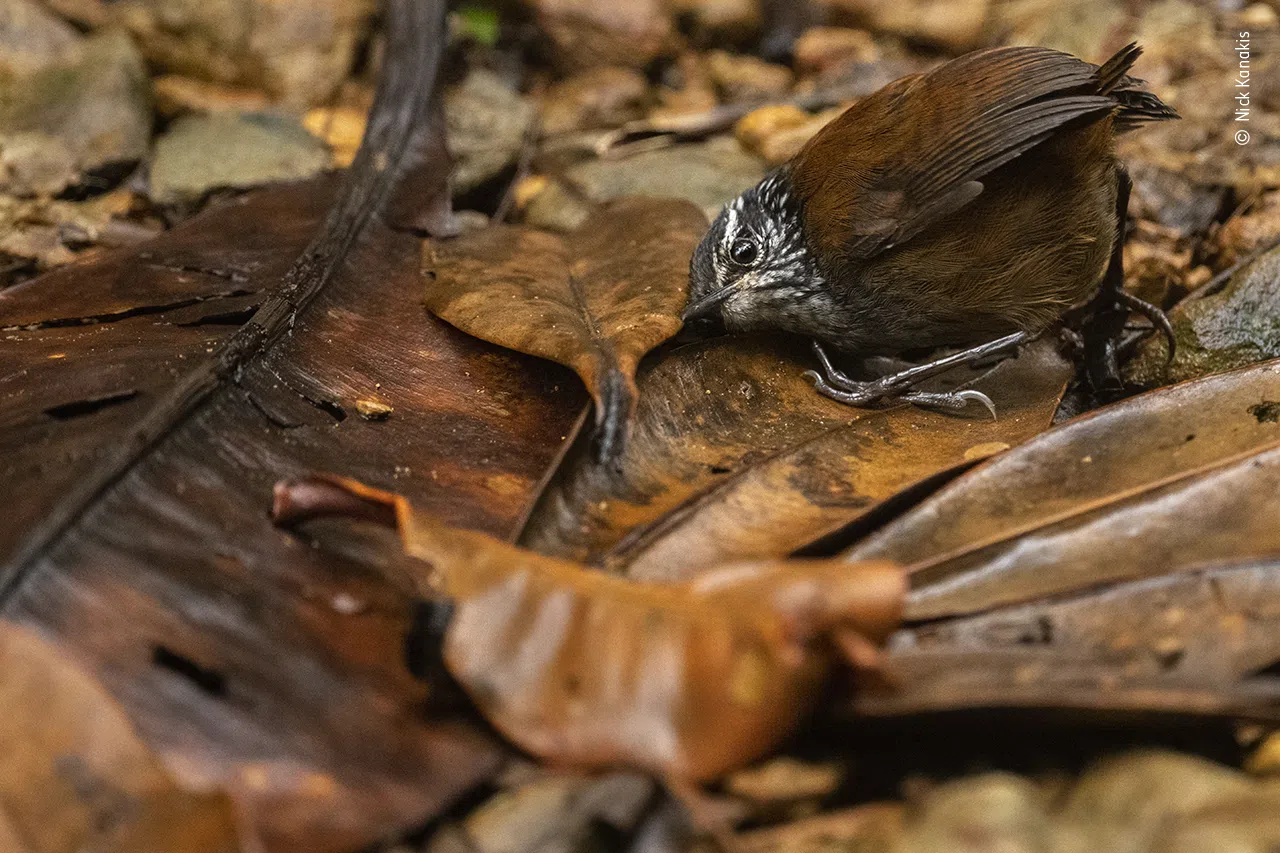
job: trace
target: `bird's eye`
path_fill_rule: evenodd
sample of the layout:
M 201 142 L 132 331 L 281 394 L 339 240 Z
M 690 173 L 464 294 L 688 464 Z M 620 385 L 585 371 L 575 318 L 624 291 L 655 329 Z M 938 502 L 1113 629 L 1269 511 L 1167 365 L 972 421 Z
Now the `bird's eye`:
M 739 265 L 746 266 L 750 265 L 757 259 L 759 252 L 758 246 L 754 241 L 743 238 L 736 239 L 730 249 L 730 257 L 733 262 Z

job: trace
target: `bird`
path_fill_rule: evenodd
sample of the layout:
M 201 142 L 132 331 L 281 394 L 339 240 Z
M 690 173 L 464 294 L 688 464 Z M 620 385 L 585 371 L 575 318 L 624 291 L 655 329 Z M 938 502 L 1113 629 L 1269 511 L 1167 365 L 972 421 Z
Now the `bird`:
M 1123 292 L 1122 247 L 1131 181 L 1114 151 L 1115 136 L 1147 123 L 1175 119 L 1178 113 L 1128 73 L 1143 51 L 1133 42 L 1099 66 L 1047 47 L 1015 46 L 979 50 L 893 82 L 856 103 L 818 132 L 794 157 L 723 208 L 692 255 L 685 325 L 712 324 L 732 334 L 775 330 L 810 337 L 822 371 L 808 371 L 820 393 L 855 406 L 888 398 L 958 409 L 976 400 L 991 408 L 990 400 L 976 391 L 929 393 L 914 389 L 920 381 L 959 363 L 1015 350 L 1075 310 L 1108 331 L 1090 376 L 1098 384 L 1116 385 L 1115 317 L 1138 309 L 1172 337 L 1162 311 Z M 835 367 L 825 348 L 867 357 L 954 346 L 969 348 L 953 356 L 871 381 L 855 381 Z

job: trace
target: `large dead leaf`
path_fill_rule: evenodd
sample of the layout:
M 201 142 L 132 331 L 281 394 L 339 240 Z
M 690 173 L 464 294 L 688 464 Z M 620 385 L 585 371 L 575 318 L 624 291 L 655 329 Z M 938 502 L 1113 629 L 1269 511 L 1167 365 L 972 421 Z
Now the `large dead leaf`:
M 7 853 L 78 853 L 87 849 L 104 853 L 231 853 L 242 849 L 237 839 L 237 821 L 231 801 L 225 794 L 184 792 L 136 735 L 124 714 L 100 686 L 70 662 L 65 651 L 10 623 L 0 622 L 0 763 L 0 848 Z
M 891 559 L 911 567 L 914 589 L 908 612 L 911 619 L 928 619 L 971 612 L 1124 579 L 1163 574 L 1216 561 L 1280 553 L 1280 422 L 1280 362 L 1270 362 L 1150 392 L 1079 418 L 975 469 L 847 552 L 850 560 Z
M 388 219 L 422 219 L 443 186 L 448 164 L 437 156 L 415 171 L 418 152 L 432 152 L 438 127 L 428 120 L 443 23 L 438 4 L 392 0 L 386 73 L 361 153 L 336 194 L 326 181 L 239 198 L 134 252 L 107 255 L 4 291 L 0 309 L 10 327 L 0 342 L 0 471 L 13 500 L 0 531 L 0 612 L 63 640 L 120 700 L 142 735 L 190 780 L 244 788 L 272 850 L 349 850 L 423 822 L 494 769 L 502 753 L 492 739 L 424 712 L 430 686 L 413 681 L 401 654 L 414 603 L 383 578 L 384 548 L 336 530 L 333 550 L 321 552 L 275 530 L 267 517 L 271 486 L 279 476 L 325 468 L 398 489 L 451 522 L 510 536 L 586 403 L 568 371 L 489 346 L 433 319 L 420 305 L 419 238 L 384 225 Z
M 881 410 L 850 408 L 818 395 L 802 374 L 812 361 L 804 344 L 747 338 L 715 341 L 670 352 L 643 371 L 636 429 L 617 469 L 597 464 L 583 446 L 575 447 L 540 498 L 520 542 L 542 552 L 630 570 L 647 579 L 684 577 L 698 568 L 729 560 L 784 555 L 858 518 L 898 491 L 1024 440 L 1048 425 L 1070 370 L 1046 343 L 1029 349 L 1018 360 L 1004 362 L 973 385 L 991 395 L 1001 416 L 994 424 L 985 416 L 951 415 L 903 405 Z M 974 380 L 979 374 L 958 370 L 952 380 Z
M 413 563 L 407 567 L 422 596 L 448 595 L 455 608 L 444 642 L 444 661 L 487 718 L 504 734 L 531 753 L 554 763 L 592 767 L 629 764 L 684 781 L 712 779 L 759 756 L 780 742 L 817 700 L 837 643 L 856 661 L 872 662 L 873 648 L 896 626 L 903 589 L 900 569 L 885 562 L 852 567 L 835 561 L 780 561 L 726 566 L 685 584 L 655 585 L 633 582 L 501 542 L 487 534 L 450 528 L 397 496 L 341 480 L 314 479 L 278 485 L 275 517 L 288 525 L 327 514 L 372 518 L 397 527 Z
M 513 226 L 491 227 L 455 240 L 427 244 L 424 253 L 427 305 L 434 313 L 463 331 L 508 348 L 556 361 L 577 371 L 595 400 L 599 458 L 608 462 L 622 449 L 636 406 L 635 370 L 642 356 L 680 330 L 679 315 L 687 299 L 689 258 L 707 224 L 698 207 L 684 201 L 635 198 L 616 201 L 576 232 L 567 236 Z
M 1200 570 L 1115 584 L 1053 599 L 996 608 L 971 616 L 928 624 L 902 632 L 895 639 L 885 667 L 895 690 L 859 696 L 858 710 L 876 715 L 978 707 L 1070 708 L 1099 711 L 1153 711 L 1193 715 L 1212 714 L 1280 721 L 1280 677 L 1274 673 L 1280 658 L 1280 564 L 1272 561 Z

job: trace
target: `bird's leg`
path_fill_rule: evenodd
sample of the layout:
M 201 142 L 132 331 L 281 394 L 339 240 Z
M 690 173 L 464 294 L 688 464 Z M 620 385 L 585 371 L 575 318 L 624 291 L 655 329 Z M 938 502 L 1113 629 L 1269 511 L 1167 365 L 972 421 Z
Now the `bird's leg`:
M 1141 313 L 1151 321 L 1154 329 L 1164 333 L 1168 342 L 1169 360 L 1173 357 L 1175 346 L 1174 332 L 1168 318 L 1161 309 L 1124 291 L 1123 251 L 1132 181 L 1124 167 L 1118 167 L 1117 230 L 1110 260 L 1098 293 L 1085 309 L 1087 317 L 1081 328 L 1084 347 L 1085 370 L 1095 394 L 1103 400 L 1123 395 L 1124 385 L 1119 368 L 1119 354 L 1126 323 L 1130 312 Z
M 994 405 L 985 394 L 971 389 L 949 392 L 928 392 L 913 390 L 919 383 L 962 365 L 973 365 L 987 358 L 1011 354 L 1034 338 L 1032 333 L 1018 332 L 966 350 L 871 381 L 857 381 L 847 376 L 834 365 L 820 344 L 815 341 L 813 347 L 823 372 L 807 371 L 805 375 L 813 379 L 817 390 L 825 396 L 843 403 L 860 406 L 886 399 L 898 399 L 922 406 L 958 410 L 973 402 L 981 403 L 996 417 Z

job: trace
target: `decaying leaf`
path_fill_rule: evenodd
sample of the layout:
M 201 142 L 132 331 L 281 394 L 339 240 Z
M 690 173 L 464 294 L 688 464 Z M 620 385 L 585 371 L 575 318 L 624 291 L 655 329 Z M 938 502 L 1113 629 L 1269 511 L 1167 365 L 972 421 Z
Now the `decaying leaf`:
M 643 585 L 510 545 L 484 534 L 450 528 L 395 495 L 333 478 L 278 484 L 274 517 L 283 524 L 327 514 L 373 518 L 397 526 L 412 563 L 413 582 L 423 596 L 447 595 L 456 607 L 444 643 L 444 661 L 484 714 L 500 731 L 529 752 L 555 763 L 595 767 L 626 763 L 681 780 L 708 780 L 756 758 L 777 744 L 813 705 L 832 660 L 830 649 L 837 645 L 856 663 L 871 664 L 873 646 L 895 628 L 903 588 L 901 572 L 888 562 L 850 566 L 831 561 L 781 561 L 727 566 L 680 585 Z
M 862 413 L 855 419 L 783 448 L 734 472 L 648 525 L 636 528 L 604 555 L 604 565 L 622 568 L 631 578 L 653 580 L 690 577 L 699 570 L 732 560 L 782 557 L 861 518 L 888 499 L 930 479 L 960 469 L 1022 442 L 1049 427 L 1071 369 L 1046 341 L 1019 358 L 1003 362 L 971 386 L 988 394 L 997 401 L 998 419 L 959 417 L 908 405 Z
M 973 612 L 1124 579 L 1164 574 L 1217 561 L 1261 557 L 1280 551 L 1280 415 L 1280 362 L 1273 361 L 1151 392 L 1083 416 L 971 471 L 845 553 L 849 560 L 890 559 L 911 567 L 913 588 L 907 616 L 918 621 Z
M 7 328 L 0 343 L 0 478 L 15 496 L 0 527 L 0 614 L 60 639 L 119 699 L 141 734 L 188 778 L 244 790 L 259 831 L 272 851 L 350 851 L 422 824 L 495 770 L 506 750 L 487 734 L 423 710 L 433 686 L 415 682 L 402 663 L 414 603 L 381 572 L 387 550 L 343 530 L 317 529 L 331 550 L 313 548 L 271 526 L 264 507 L 276 478 L 323 468 L 397 489 L 451 522 L 510 537 L 587 402 L 568 370 L 487 345 L 434 319 L 421 307 L 418 237 L 387 226 L 389 208 L 408 221 L 446 181 L 447 163 L 417 160 L 439 128 L 428 116 L 445 25 L 440 4 L 390 0 L 385 74 L 361 152 L 339 186 L 326 181 L 242 196 L 134 251 L 110 253 L 4 290 L 0 304 Z M 389 409 L 381 419 L 360 417 L 361 403 Z
M 682 577 L 695 568 L 729 560 L 784 555 L 859 517 L 897 491 L 1022 441 L 1048 425 L 1070 370 L 1046 342 L 999 366 L 975 386 L 991 395 L 1001 416 L 999 421 L 901 406 L 883 410 L 850 408 L 818 395 L 803 375 L 813 357 L 803 343 L 757 338 L 720 339 L 674 350 L 643 370 L 636 429 L 616 469 L 597 464 L 581 444 L 572 450 L 540 498 L 519 541 L 541 552 L 618 568 L 634 561 L 633 572 L 647 579 Z M 976 380 L 981 373 L 953 370 L 951 382 Z
M 974 615 L 910 628 L 896 636 L 885 665 L 896 689 L 857 697 L 860 712 L 881 715 L 964 708 L 1017 707 L 1228 716 L 1280 721 L 1280 678 L 1274 674 L 1280 655 L 1280 566 L 1273 560 L 1192 571 L 1116 584 L 1051 599 L 997 608 Z
M 707 223 L 691 203 L 636 198 L 620 200 L 569 237 L 513 226 L 488 228 L 455 240 L 429 243 L 424 250 L 427 305 L 433 312 L 460 330 L 505 347 L 556 361 L 577 371 L 595 399 L 599 459 L 611 460 L 625 443 L 636 404 L 635 371 L 641 356 L 679 331 L 679 314 L 686 302 L 689 258 Z
M 90 849 L 106 853 L 251 853 L 259 848 L 250 838 L 243 848 L 237 838 L 237 819 L 230 797 L 221 794 L 184 791 L 133 731 L 125 715 L 100 685 L 70 662 L 65 651 L 11 623 L 0 622 L 0 755 L 0 848 L 7 853 L 79 853 Z

